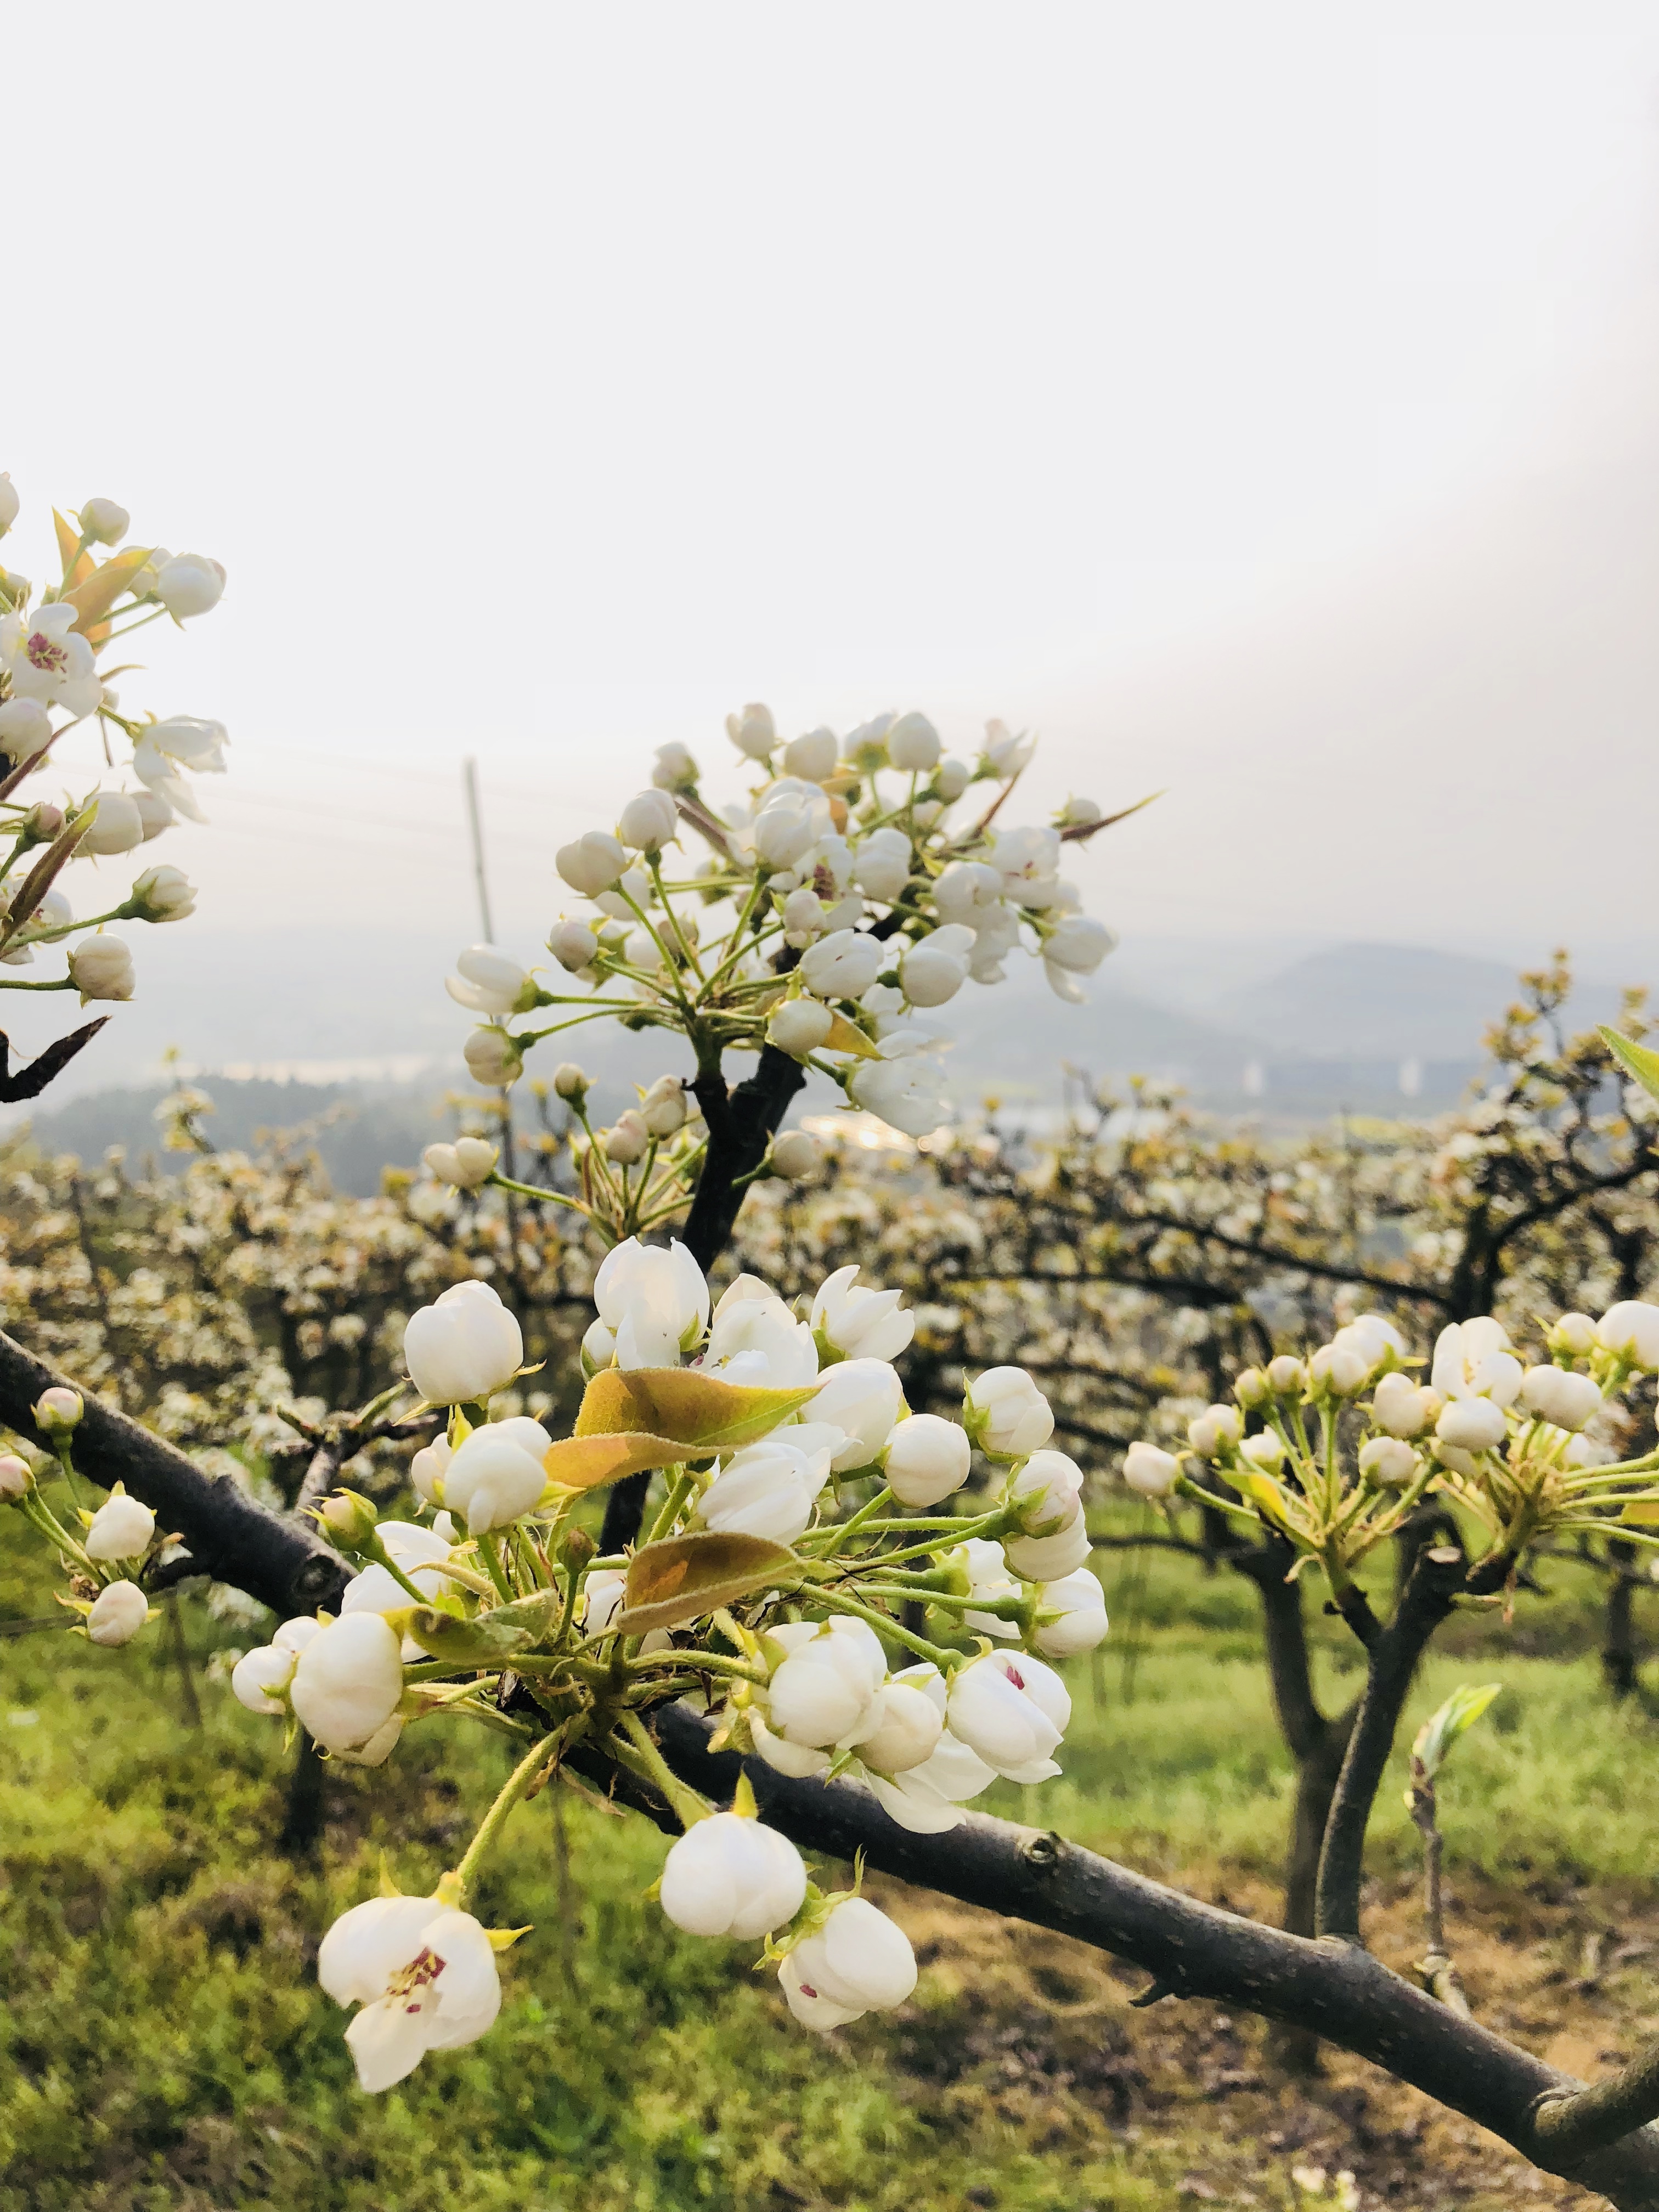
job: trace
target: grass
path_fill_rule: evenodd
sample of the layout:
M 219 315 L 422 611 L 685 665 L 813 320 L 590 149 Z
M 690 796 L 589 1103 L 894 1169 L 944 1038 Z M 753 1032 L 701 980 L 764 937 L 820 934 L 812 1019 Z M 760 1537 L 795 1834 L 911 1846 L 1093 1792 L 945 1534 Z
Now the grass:
M 123 1655 L 46 1634 L 0 1642 L 0 2212 L 624 2212 L 805 2205 L 866 2212 L 1086 2212 L 1173 2207 L 1215 2131 L 1202 2104 L 1149 2102 L 1135 2087 L 1140 2016 L 1064 2001 L 1069 1984 L 1014 1937 L 1000 1948 L 1028 1969 L 1017 2001 L 995 1993 L 995 1924 L 930 1917 L 925 1899 L 896 1907 L 927 1937 L 918 1999 L 895 2021 L 864 2022 L 824 2043 L 792 2027 L 771 1977 L 751 1972 L 752 1948 L 682 1937 L 642 1896 L 663 1856 L 654 1832 L 563 1797 L 571 1878 L 562 1887 L 549 1796 L 518 1813 L 483 1882 L 482 1916 L 536 1930 L 510 1957 L 501 2022 L 481 2045 L 431 2061 L 389 2097 L 366 2100 L 354 2089 L 338 2011 L 315 1987 L 315 1943 L 332 1915 L 374 1890 L 382 1852 L 404 1887 L 424 1888 L 459 1853 L 505 1767 L 496 1739 L 424 1723 L 380 1775 L 331 1774 L 331 1820 L 321 1861 L 293 1863 L 276 1850 L 286 1768 L 279 1732 L 204 1682 L 204 1726 L 187 1729 L 166 1639 L 154 1629 Z M 1162 1875 L 1199 1869 L 1210 1888 L 1271 1877 L 1281 1854 L 1290 1783 L 1258 1663 L 1251 1592 L 1163 1556 L 1150 1560 L 1106 1652 L 1071 1669 L 1078 1710 L 1062 1781 L 995 1803 Z M 1659 1793 L 1648 1721 L 1608 1705 L 1589 1644 L 1589 1592 L 1571 1569 L 1510 1634 L 1491 1613 L 1455 1620 L 1413 1697 L 1415 1720 L 1462 1680 L 1503 1680 L 1506 1696 L 1456 1753 L 1443 1797 L 1453 1876 L 1514 1886 L 1639 1881 L 1650 1868 Z M 43 1561 L 9 1519 L 0 1617 L 40 1616 L 51 1607 Z M 1372 1864 L 1382 1880 L 1415 1868 L 1414 1841 L 1399 1798 L 1403 1765 L 1379 1803 Z M 1288 2154 L 1251 2149 L 1252 2203 L 1300 2204 Z M 1319 1625 L 1322 1677 L 1333 1697 L 1357 1681 L 1334 1625 Z M 252 1641 L 185 1602 L 196 1666 L 226 1643 Z

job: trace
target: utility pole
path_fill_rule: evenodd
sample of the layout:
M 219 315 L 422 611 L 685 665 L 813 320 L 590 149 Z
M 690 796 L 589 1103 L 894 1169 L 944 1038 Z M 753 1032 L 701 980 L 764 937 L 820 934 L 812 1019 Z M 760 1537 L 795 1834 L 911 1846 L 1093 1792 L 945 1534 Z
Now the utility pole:
M 463 779 L 468 813 L 476 884 L 481 915 L 483 942 L 493 945 L 495 941 L 485 868 L 477 787 L 476 760 L 469 756 L 464 763 Z
M 495 944 L 483 842 L 476 759 L 469 756 L 463 763 L 463 781 L 469 822 L 476 884 L 484 944 Z M 501 1091 L 501 1164 L 507 1176 L 517 1179 L 510 1092 L 506 1086 Z M 517 1212 L 509 1193 L 507 1203 L 514 1249 L 513 1275 L 517 1277 Z

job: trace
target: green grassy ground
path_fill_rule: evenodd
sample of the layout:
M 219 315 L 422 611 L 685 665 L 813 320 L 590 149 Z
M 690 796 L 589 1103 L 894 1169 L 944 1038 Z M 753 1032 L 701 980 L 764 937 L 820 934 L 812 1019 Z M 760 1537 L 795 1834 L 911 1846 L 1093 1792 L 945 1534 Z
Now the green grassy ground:
M 539 2212 L 803 2205 L 933 2212 L 993 2204 L 1008 2212 L 1141 2212 L 1176 2205 L 1194 2140 L 1176 2122 L 1124 2129 L 1086 2023 L 1044 2099 L 1017 2114 L 986 2086 L 999 2063 L 960 1982 L 926 1970 L 910 2014 L 820 2043 L 793 2027 L 749 1948 L 682 1938 L 641 1896 L 663 1854 L 653 1832 L 565 1800 L 571 1869 L 562 1893 L 548 1797 L 520 1811 L 483 1884 L 483 1917 L 537 1929 L 507 1961 L 502 2021 L 480 2045 L 427 2063 L 396 2093 L 370 2102 L 354 2090 L 337 2011 L 315 1987 L 314 1945 L 333 1913 L 373 1891 L 383 1850 L 404 1887 L 422 1888 L 456 1856 L 503 1767 L 495 1739 L 426 1723 L 380 1775 L 331 1774 L 330 1826 L 320 1863 L 294 1864 L 276 1850 L 285 1770 L 279 1732 L 204 1681 L 204 1726 L 187 1729 L 165 1638 L 155 1631 L 123 1655 L 46 1634 L 0 1643 L 0 2212 Z M 1289 1784 L 1258 1665 L 1251 1592 L 1168 1559 L 1155 1560 L 1105 1654 L 1072 1669 L 1079 1712 L 1061 1781 L 1003 1804 L 1156 1873 L 1199 1865 L 1272 1871 L 1280 1855 Z M 1563 1595 L 1524 1613 L 1512 1636 L 1491 1614 L 1456 1620 L 1413 1700 L 1424 1714 L 1459 1680 L 1503 1679 L 1507 1689 L 1490 1723 L 1461 1747 L 1444 1804 L 1451 1864 L 1503 1877 L 1639 1877 L 1650 1868 L 1659 1789 L 1646 1719 L 1610 1709 L 1585 1646 L 1588 1611 L 1566 1569 Z M 0 1618 L 46 1611 L 46 1579 L 9 1517 Z M 1377 1812 L 1376 1865 L 1411 1863 L 1411 1834 L 1392 1781 Z M 185 1612 L 196 1663 L 235 1636 L 193 1603 Z M 1322 1626 L 1325 1679 L 1335 1696 L 1342 1645 Z M 1300 2201 L 1269 2173 L 1264 2204 Z

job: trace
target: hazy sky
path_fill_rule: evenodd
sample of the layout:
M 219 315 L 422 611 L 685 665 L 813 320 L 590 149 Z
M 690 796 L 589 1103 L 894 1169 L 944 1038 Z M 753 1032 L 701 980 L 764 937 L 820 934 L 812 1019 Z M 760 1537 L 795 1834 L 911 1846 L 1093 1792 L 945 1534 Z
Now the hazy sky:
M 133 509 L 135 538 L 216 554 L 231 572 L 223 605 L 182 640 L 151 629 L 127 700 L 225 720 L 234 771 L 204 791 L 214 824 L 166 841 L 206 892 L 166 962 L 206 960 L 209 933 L 331 921 L 476 933 L 457 803 L 461 756 L 481 759 L 504 938 L 526 955 L 558 906 L 553 844 L 616 811 L 663 738 L 685 738 L 735 788 L 723 712 L 764 697 L 788 730 L 919 705 L 964 750 L 990 714 L 1046 732 L 1033 797 L 1169 795 L 1091 857 L 1091 902 L 1127 936 L 1291 932 L 1517 951 L 1653 939 L 1659 551 L 1658 13 L 1640 4 L 1207 5 L 492 6 L 112 7 L 91 0 L 50 98 L 11 102 L 0 157 L 15 227 L 0 454 L 27 502 L 8 562 L 41 574 L 47 506 L 106 494 Z

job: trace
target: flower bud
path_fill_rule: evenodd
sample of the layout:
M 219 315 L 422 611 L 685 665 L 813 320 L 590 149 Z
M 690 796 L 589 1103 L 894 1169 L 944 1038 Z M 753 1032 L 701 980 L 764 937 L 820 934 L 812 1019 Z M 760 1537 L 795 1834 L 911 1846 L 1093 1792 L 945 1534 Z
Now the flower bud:
M 1286 1445 L 1275 1431 L 1265 1430 L 1245 1439 L 1239 1447 L 1239 1456 L 1253 1468 L 1269 1474 L 1276 1474 L 1282 1468 L 1286 1456 Z
M 483 1402 L 513 1380 L 524 1359 L 520 1325 L 491 1287 L 480 1280 L 467 1280 L 453 1286 L 410 1317 L 404 1332 L 404 1353 L 411 1381 L 422 1397 L 434 1405 Z
M 27 1463 L 15 1454 L 0 1455 L 0 1503 L 15 1503 L 34 1486 L 34 1476 Z
M 834 1906 L 820 1929 L 795 1946 L 780 1963 L 777 1975 L 793 2016 L 804 2025 L 825 2033 L 876 2009 L 891 2010 L 907 2001 L 915 1990 L 918 1972 L 909 1941 L 894 1922 L 863 1897 L 847 1894 Z
M 729 738 L 742 754 L 758 762 L 766 760 L 776 744 L 775 726 L 769 708 L 763 703 L 750 703 L 738 714 L 727 714 L 725 724 Z
M 197 891 L 182 870 L 171 865 L 161 865 L 146 871 L 132 884 L 129 904 L 135 918 L 157 924 L 185 918 L 194 913 Z
M 83 1005 L 91 1000 L 125 1001 L 131 998 L 136 979 L 134 965 L 129 948 L 122 939 L 101 932 L 83 941 L 69 954 L 68 970 Z
M 890 726 L 887 737 L 887 754 L 893 768 L 902 772 L 921 773 L 932 769 L 939 763 L 943 748 L 937 732 L 927 718 L 917 712 L 905 714 Z
M 1643 1371 L 1659 1370 L 1659 1306 L 1638 1301 L 1622 1301 L 1609 1308 L 1596 1326 L 1596 1340 L 1600 1346 Z
M 453 1455 L 453 1449 L 445 1437 L 440 1436 L 413 1455 L 410 1465 L 410 1482 L 417 1495 L 428 1504 L 436 1505 L 443 1504 L 442 1486 L 443 1479 Z
M 940 797 L 947 804 L 951 804 L 962 796 L 972 780 L 972 773 L 968 765 L 952 757 L 940 761 L 933 779 L 933 784 Z
M 438 1142 L 425 1147 L 422 1160 L 439 1180 L 467 1192 L 480 1188 L 494 1172 L 499 1156 L 499 1148 L 477 1137 L 464 1137 L 453 1143 Z
M 131 518 L 128 511 L 112 500 L 94 498 L 87 501 L 79 511 L 81 533 L 88 544 L 100 544 L 115 546 L 129 530 Z
M 797 999 L 787 1001 L 773 1013 L 767 1030 L 768 1041 L 780 1049 L 800 1059 L 817 1049 L 829 1036 L 834 1018 L 829 1008 L 811 999 Z
M 656 750 L 651 781 L 655 788 L 672 793 L 693 791 L 698 781 L 699 772 L 697 763 L 687 747 L 677 742 L 669 742 Z
M 890 826 L 869 832 L 857 846 L 851 878 L 867 896 L 882 903 L 889 903 L 899 897 L 909 878 L 912 855 L 910 841 L 904 832 Z
M 249 1711 L 265 1715 L 279 1715 L 286 1710 L 283 1698 L 297 1662 L 298 1652 L 274 1644 L 247 1651 L 233 1669 L 230 1686 L 234 1695 Z
M 1549 1331 L 1546 1340 L 1552 1352 L 1565 1353 L 1571 1358 L 1587 1358 L 1595 1349 L 1597 1342 L 1595 1322 L 1588 1316 L 1575 1311 L 1562 1315 Z
M 676 836 L 678 827 L 678 811 L 671 794 L 654 786 L 634 797 L 624 805 L 617 823 L 617 836 L 623 847 L 648 853 L 656 852 Z
M 809 781 L 822 782 L 836 772 L 839 743 L 833 731 L 820 727 L 790 742 L 784 750 L 783 762 L 786 773 Z
M 52 734 L 48 707 L 34 698 L 14 697 L 0 703 L 0 750 L 15 763 L 21 763 L 42 750 Z
M 901 1382 L 894 1368 L 884 1360 L 861 1356 L 840 1362 L 828 1369 L 817 1391 L 802 1412 L 802 1421 L 829 1424 L 842 1431 L 846 1441 L 835 1453 L 832 1464 L 838 1474 L 873 1464 L 888 1443 L 901 1416 L 903 1403 Z
M 592 928 L 578 921 L 561 920 L 550 930 L 546 940 L 547 949 L 567 972 L 579 974 L 590 966 L 599 952 L 599 939 Z
M 109 856 L 130 851 L 143 842 L 143 821 L 133 796 L 119 790 L 101 789 L 93 793 L 87 805 L 96 809 L 95 817 L 81 839 L 77 850 L 81 855 Z
M 1370 1372 L 1371 1364 L 1362 1351 L 1329 1343 L 1316 1350 L 1308 1364 L 1308 1378 L 1314 1390 L 1337 1397 L 1350 1397 L 1363 1389 Z
M 901 1421 L 892 1433 L 882 1461 L 884 1480 L 899 1503 L 914 1510 L 926 1510 L 958 1491 L 968 1480 L 972 1452 L 967 1433 L 957 1424 L 932 1414 L 917 1414 Z
M 593 897 L 614 886 L 627 865 L 627 854 L 622 844 L 614 837 L 599 831 L 590 831 L 576 841 L 558 849 L 555 857 L 556 870 L 566 884 L 582 896 Z
M 149 842 L 173 824 L 177 818 L 173 807 L 164 797 L 147 788 L 130 794 L 138 811 L 143 829 L 142 842 Z M 112 695 L 106 693 L 106 705 L 113 705 Z
M 149 1601 L 143 1591 L 130 1580 L 119 1580 L 106 1586 L 93 1603 L 86 1620 L 87 1634 L 93 1644 L 116 1648 L 131 1641 L 146 1624 L 149 1617 Z
M 1599 1386 L 1589 1376 L 1550 1365 L 1539 1365 L 1527 1370 L 1519 1397 L 1527 1408 L 1556 1427 L 1573 1433 L 1582 1430 L 1601 1408 L 1603 1399 Z
M 1477 1453 L 1501 1446 L 1508 1430 L 1503 1410 L 1486 1398 L 1454 1400 L 1444 1407 L 1437 1421 L 1434 1433 L 1441 1443 L 1453 1449 Z
M 674 1135 L 690 1116 L 691 1108 L 688 1102 L 684 1078 L 666 1074 L 658 1079 L 647 1090 L 641 1101 L 640 1114 L 648 1134 L 659 1139 Z
M 878 1640 L 866 1624 L 851 1616 L 835 1616 L 826 1625 L 802 1624 L 774 1633 L 773 1640 L 787 1644 L 787 1656 L 775 1669 L 767 1692 L 770 1727 L 791 1743 L 814 1748 L 854 1747 L 879 1724 L 878 1695 L 885 1678 L 885 1659 Z
M 899 962 L 900 984 L 913 1006 L 928 1007 L 948 1002 L 968 980 L 975 943 L 975 932 L 966 925 L 946 923 L 902 955 Z
M 556 1067 L 552 1079 L 552 1089 L 560 1098 L 579 1107 L 591 1086 L 591 1079 L 579 1064 L 564 1062 Z
M 773 1140 L 769 1160 L 774 1175 L 787 1180 L 803 1180 L 814 1175 L 822 1164 L 823 1154 L 820 1141 L 807 1130 L 798 1128 L 785 1131 Z
M 1064 1659 L 1096 1648 L 1108 1634 L 1109 1622 L 1100 1582 L 1091 1570 L 1082 1568 L 1044 1585 L 1038 1593 L 1036 1626 L 1030 1639 L 1046 1659 Z
M 1418 1472 L 1418 1457 L 1408 1443 L 1392 1436 L 1370 1438 L 1361 1449 L 1358 1459 L 1361 1474 L 1379 1486 L 1388 1487 L 1406 1487 Z
M 32 808 L 25 821 L 25 828 L 31 842 L 36 843 L 51 842 L 62 832 L 66 818 L 63 808 L 49 803 L 42 802 Z
M 1298 1395 L 1304 1389 L 1306 1381 L 1303 1362 L 1291 1355 L 1280 1355 L 1270 1362 L 1266 1371 L 1266 1379 L 1270 1392 L 1283 1396 Z
M 1188 1437 L 1192 1449 L 1205 1459 L 1214 1460 L 1225 1450 L 1237 1446 L 1243 1434 L 1243 1419 L 1237 1408 L 1219 1404 L 1212 1406 L 1188 1423 Z
M 695 1935 L 754 1940 L 791 1921 L 805 1899 L 806 1871 L 797 1850 L 784 1837 L 757 1820 L 728 1811 L 700 1820 L 674 1843 L 668 1854 L 659 1887 L 663 1912 L 676 1925 Z
M 379 1519 L 378 1510 L 368 1498 L 345 1488 L 326 1498 L 318 1516 L 324 1531 L 340 1549 L 356 1553 L 374 1540 Z
M 1263 1405 L 1273 1394 L 1273 1387 L 1261 1369 L 1252 1366 L 1240 1370 L 1234 1379 L 1233 1394 L 1240 1407 L 1252 1410 Z
M 443 1477 L 446 1510 L 465 1517 L 469 1534 L 477 1535 L 520 1518 L 537 1505 L 547 1484 L 544 1461 L 552 1442 L 539 1424 L 525 1417 L 518 1417 L 476 1429 L 454 1451 Z
M 1373 1393 L 1372 1418 L 1375 1425 L 1395 1438 L 1412 1439 L 1421 1436 L 1433 1425 L 1443 1404 L 1436 1393 L 1413 1383 L 1407 1375 L 1395 1371 L 1384 1376 L 1378 1382 Z
M 379 1612 L 366 1610 L 345 1613 L 319 1631 L 301 1650 L 289 1686 L 289 1701 L 296 1717 L 320 1746 L 330 1752 L 349 1753 L 366 1749 L 393 1718 L 404 1689 L 399 1638 Z
M 220 563 L 206 556 L 186 553 L 171 557 L 157 569 L 154 592 L 179 621 L 210 611 L 219 601 L 226 584 L 226 571 Z
M 872 1733 L 862 1736 L 857 1747 L 860 1759 L 867 1766 L 890 1775 L 910 1771 L 933 1755 L 943 1733 L 945 1686 L 935 1667 L 925 1663 L 886 1683 L 878 1694 L 878 1723 Z
M 1046 1444 L 1054 1430 L 1053 1413 L 1030 1376 L 1021 1368 L 1004 1365 L 984 1371 L 969 1385 L 964 1400 L 964 1425 L 971 1440 L 990 1457 L 1008 1459 L 1021 1458 Z
M 104 1562 L 141 1558 L 149 1547 L 155 1534 L 155 1516 L 152 1510 L 119 1489 L 96 1510 L 82 1543 L 88 1558 Z
M 1164 1450 L 1146 1441 L 1137 1441 L 1130 1444 L 1124 1461 L 1124 1479 L 1130 1487 L 1152 1499 L 1170 1496 L 1181 1473 L 1179 1459 Z
M 485 1087 L 505 1088 L 515 1082 L 523 1072 L 522 1053 L 515 1039 L 505 1030 L 492 1025 L 475 1029 L 467 1037 L 463 1054 L 474 1080 Z
M 599 1143 L 605 1158 L 617 1164 L 626 1167 L 635 1164 L 642 1158 L 651 1139 L 645 1120 L 636 1110 L 629 1109 L 621 1114 L 613 1126 L 599 1133 Z
M 80 1424 L 84 1412 L 84 1402 L 80 1393 L 70 1387 L 58 1385 L 47 1388 L 32 1410 L 35 1425 L 51 1437 L 66 1435 Z

